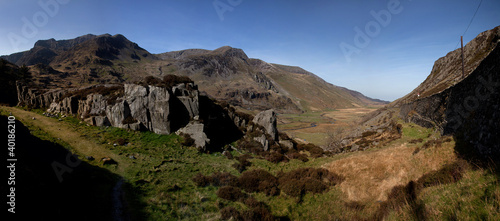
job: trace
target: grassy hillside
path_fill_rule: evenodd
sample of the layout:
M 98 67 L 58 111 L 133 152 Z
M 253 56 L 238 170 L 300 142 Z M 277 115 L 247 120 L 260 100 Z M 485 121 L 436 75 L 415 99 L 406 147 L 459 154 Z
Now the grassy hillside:
M 263 170 L 280 179 L 288 173 L 305 168 L 325 168 L 341 177 L 335 185 L 327 187 L 326 191 L 311 192 L 306 191 L 296 196 L 285 188 L 293 181 L 286 181 L 278 186 L 281 190 L 277 195 L 243 190 L 241 200 L 221 198 L 221 184 L 200 186 L 192 179 L 201 175 L 209 177 L 218 172 L 228 172 L 226 176 L 241 179 L 246 172 L 241 173 L 231 166 L 243 155 L 237 151 L 231 152 L 235 159 L 229 159 L 220 153 L 200 154 L 195 148 L 183 146 L 183 139 L 175 135 L 164 136 L 146 132 L 133 132 L 115 128 L 102 128 L 89 126 L 74 118 L 49 118 L 42 115 L 38 111 L 30 112 L 14 108 L 1 107 L 2 116 L 10 112 L 31 130 L 32 134 L 48 142 L 61 143 L 66 148 L 79 155 L 85 165 L 114 174 L 107 184 L 109 188 L 122 178 L 124 182 L 122 188 L 126 215 L 135 220 L 216 220 L 228 214 L 245 214 L 257 217 L 267 210 L 276 218 L 287 217 L 292 220 L 330 220 L 335 219 L 358 220 L 375 220 L 384 218 L 389 220 L 448 219 L 469 220 L 474 219 L 496 220 L 500 218 L 500 187 L 495 167 L 478 167 L 459 158 L 454 152 L 455 142 L 453 137 L 441 137 L 431 129 L 423 128 L 413 124 L 403 123 L 403 136 L 381 148 L 360 152 L 347 153 L 317 158 L 311 157 L 305 162 L 293 158 L 288 162 L 272 163 L 252 154 L 253 159 L 247 159 L 251 164 L 246 171 Z M 77 170 L 70 174 L 65 174 L 64 179 L 87 175 Z M 100 160 L 105 157 L 111 157 L 117 164 L 105 164 Z M 90 209 L 92 205 L 82 204 L 83 209 Z M 85 156 L 93 156 L 96 160 L 88 160 Z M 88 184 L 95 187 L 103 185 Z M 309 155 L 304 149 L 302 154 Z M 100 212 L 94 211 L 89 214 L 95 214 Z

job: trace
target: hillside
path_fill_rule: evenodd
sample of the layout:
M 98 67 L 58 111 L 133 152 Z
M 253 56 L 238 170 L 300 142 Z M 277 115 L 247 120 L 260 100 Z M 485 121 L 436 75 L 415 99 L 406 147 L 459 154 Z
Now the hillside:
M 273 108 L 287 112 L 293 112 L 309 110 L 319 110 L 383 104 L 385 102 L 366 97 L 360 93 L 336 86 L 326 82 L 317 76 L 299 67 L 288 66 L 268 63 L 262 60 L 249 58 L 242 50 L 225 46 L 212 51 L 206 50 L 188 50 L 164 53 L 157 56 L 169 63 L 162 67 L 162 71 L 166 70 L 170 73 L 178 73 L 189 76 L 199 84 L 201 89 L 217 99 L 226 101 L 245 108 L 255 108 L 266 109 Z
M 500 40 L 500 26 L 496 27 L 496 28 L 482 32 L 472 40 L 464 46 L 464 56 L 465 76 L 462 76 L 462 62 L 461 49 L 459 48 L 449 53 L 445 56 L 440 58 L 435 62 L 431 72 L 427 78 L 417 87 L 413 91 L 401 98 L 391 103 L 391 106 L 397 106 L 403 103 L 413 101 L 418 98 L 418 93 L 422 97 L 427 97 L 440 92 L 458 83 L 473 72 L 477 68 L 481 61 L 485 59 L 493 50 Z
M 433 72 L 421 86 L 429 94 L 416 99 L 399 100 L 378 110 L 365 106 L 381 103 L 356 92 L 330 84 L 302 68 L 269 63 L 248 57 L 242 50 L 225 46 L 215 50 L 187 50 L 140 57 L 130 56 L 143 50 L 121 36 L 106 35 L 75 43 L 51 41 L 39 42 L 37 47 L 52 51 L 56 55 L 28 68 L 0 59 L 0 77 L 17 90 L 18 107 L 0 106 L 0 121 L 10 127 L 2 133 L 16 147 L 7 149 L 20 160 L 16 162 L 16 209 L 22 215 L 7 219 L 12 220 L 36 213 L 39 219 L 59 220 L 72 215 L 76 220 L 385 220 L 500 220 L 499 148 L 500 86 L 500 45 L 487 37 L 472 40 L 478 44 L 492 46 L 464 79 L 451 78 L 439 71 Z M 93 58 L 99 63 L 83 63 L 78 74 L 65 73 L 71 59 Z M 272 110 L 261 111 L 254 116 L 228 103 L 251 109 L 275 107 L 288 114 L 278 114 Z M 440 68 L 452 70 L 455 63 L 441 62 L 451 58 L 444 57 L 438 64 L 447 64 Z M 29 52 L 24 55 L 4 58 L 33 60 Z M 314 139 L 327 141 L 322 148 L 314 144 Z M 90 66 L 99 74 L 84 74 Z M 124 72 L 111 74 L 105 70 L 117 71 L 122 67 Z M 294 136 L 289 130 L 306 136 Z M 439 85 L 453 85 L 442 90 Z M 353 107 L 348 109 L 332 110 L 341 107 Z M 72 87 L 59 87 L 71 83 Z
M 84 86 L 107 83 L 133 83 L 142 80 L 148 76 L 162 77 L 169 74 L 186 75 L 198 83 L 201 91 L 216 99 L 224 101 L 251 110 L 275 109 L 281 112 L 296 113 L 312 110 L 323 110 L 385 104 L 384 101 L 369 98 L 358 92 L 330 84 L 313 74 L 298 67 L 273 64 L 257 59 L 248 58 L 243 50 L 225 46 L 214 50 L 192 49 L 164 53 L 153 55 L 121 35 L 112 36 L 108 34 L 98 36 L 91 34 L 68 40 L 57 40 L 51 39 L 38 41 L 31 50 L 1 57 L 17 65 L 25 65 L 29 66 L 36 84 L 49 88 L 58 88 L 70 86 Z
M 396 115 L 406 122 L 411 122 L 427 128 L 432 128 L 441 134 L 454 136 L 457 141 L 456 150 L 463 158 L 471 158 L 482 161 L 496 161 L 500 160 L 499 131 L 498 119 L 500 115 L 499 81 L 500 65 L 500 26 L 490 30 L 483 32 L 465 46 L 465 77 L 461 77 L 461 58 L 460 51 L 456 50 L 437 60 L 428 78 L 409 94 L 366 116 L 362 122 L 362 127 L 353 135 L 357 135 L 372 128 L 385 127 L 387 123 L 386 119 Z

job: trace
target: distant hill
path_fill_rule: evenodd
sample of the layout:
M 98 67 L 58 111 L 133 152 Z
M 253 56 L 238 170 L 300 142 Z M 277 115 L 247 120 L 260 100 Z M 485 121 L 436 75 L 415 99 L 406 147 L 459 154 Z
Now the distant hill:
M 168 74 L 187 75 L 199 84 L 200 90 L 212 97 L 251 110 L 260 110 L 274 108 L 281 112 L 299 112 L 311 110 L 319 110 L 345 108 L 361 106 L 385 104 L 387 102 L 369 98 L 358 92 L 330 84 L 317 76 L 299 67 L 281 65 L 268 63 L 262 60 L 249 58 L 243 50 L 226 46 L 214 50 L 192 49 L 156 54 L 152 54 L 130 41 L 122 35 L 95 35 L 91 34 L 68 40 L 58 40 L 51 39 L 38 41 L 31 50 L 1 57 L 17 65 L 28 65 L 33 74 L 35 82 L 50 88 L 91 85 L 101 83 L 139 82 L 147 76 L 161 77 Z

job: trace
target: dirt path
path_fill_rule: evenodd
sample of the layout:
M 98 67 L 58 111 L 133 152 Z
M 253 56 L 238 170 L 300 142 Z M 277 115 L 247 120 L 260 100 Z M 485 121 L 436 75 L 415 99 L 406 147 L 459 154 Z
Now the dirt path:
M 11 107 L 0 106 L 0 109 L 4 110 L 5 112 L 12 113 L 16 118 L 24 123 L 30 124 L 41 129 L 46 132 L 52 137 L 60 139 L 70 145 L 81 157 L 88 156 L 92 156 L 98 160 L 104 157 L 110 157 L 119 163 L 124 163 L 118 155 L 109 150 L 103 145 L 97 143 L 93 140 L 84 137 L 68 124 L 57 120 L 58 119 L 51 118 L 31 112 Z M 118 166 L 119 171 L 120 166 Z
M 123 195 L 124 195 L 122 186 L 125 180 L 121 179 L 115 184 L 115 185 L 112 192 L 113 214 L 114 220 L 119 221 L 123 221 L 128 220 L 128 219 L 125 212 L 125 208 L 123 204 Z

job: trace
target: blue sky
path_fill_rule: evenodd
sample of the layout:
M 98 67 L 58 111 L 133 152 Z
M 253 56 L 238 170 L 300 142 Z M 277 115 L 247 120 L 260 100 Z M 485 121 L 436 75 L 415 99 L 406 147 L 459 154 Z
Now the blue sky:
M 261 59 L 268 62 L 299 66 L 316 74 L 331 83 L 359 91 L 371 97 L 393 101 L 411 91 L 427 77 L 435 60 L 455 49 L 481 0 L 363 0 L 339 1 L 314 0 L 310 1 L 288 0 L 263 1 L 257 0 L 168 0 L 122 1 L 100 0 L 1 0 L 0 5 L 0 54 L 7 54 L 30 49 L 38 39 L 68 39 L 87 34 L 122 34 L 152 53 L 156 53 L 193 48 L 214 49 L 226 45 L 243 49 L 249 57 Z M 500 0 L 483 0 L 478 12 L 464 37 L 464 41 L 468 42 L 481 32 L 500 25 Z

